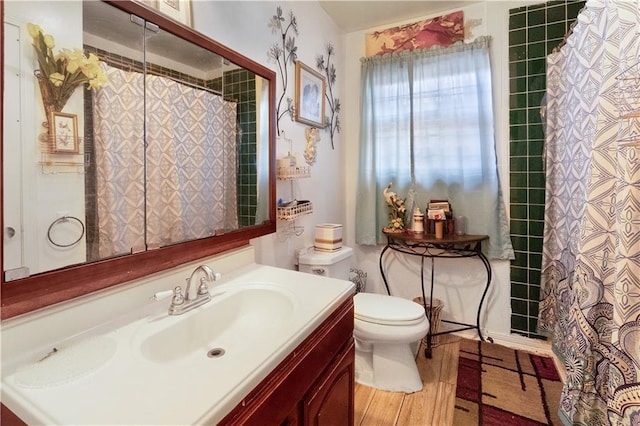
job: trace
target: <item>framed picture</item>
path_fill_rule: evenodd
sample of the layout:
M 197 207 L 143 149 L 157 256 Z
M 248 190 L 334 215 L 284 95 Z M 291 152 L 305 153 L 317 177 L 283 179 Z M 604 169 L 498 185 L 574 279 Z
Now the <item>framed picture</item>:
M 156 6 L 157 10 L 175 20 L 180 22 L 185 25 L 190 27 L 192 26 L 191 19 L 191 0 L 157 0 Z
M 77 115 L 58 112 L 51 112 L 52 135 L 53 151 L 57 153 L 79 153 L 78 133 L 77 124 Z
M 322 75 L 301 62 L 297 60 L 296 65 L 295 121 L 305 123 L 320 128 L 325 127 L 325 81 Z

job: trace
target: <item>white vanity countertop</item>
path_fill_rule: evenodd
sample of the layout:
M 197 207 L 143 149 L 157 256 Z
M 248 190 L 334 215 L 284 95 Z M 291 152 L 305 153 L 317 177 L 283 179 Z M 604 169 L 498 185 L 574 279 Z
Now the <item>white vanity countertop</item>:
M 193 311 L 177 316 L 169 316 L 164 308 L 159 312 L 131 322 L 114 329 L 88 333 L 67 346 L 63 341 L 49 358 L 2 372 L 2 402 L 29 424 L 79 424 L 176 425 L 217 423 L 236 405 L 343 302 L 353 295 L 353 283 L 267 266 L 252 264 L 222 278 L 211 286 L 211 294 L 221 293 L 226 288 L 231 295 L 240 285 L 258 287 L 265 285 L 277 287 L 294 302 L 288 307 L 286 320 L 278 324 L 277 333 L 267 329 L 271 326 L 268 318 L 256 327 L 262 327 L 270 333 L 268 338 L 258 341 L 233 333 L 223 334 L 187 356 L 173 359 L 169 351 L 157 355 L 170 361 L 149 360 L 140 348 L 147 337 L 172 326 L 201 310 L 215 307 L 216 299 Z M 225 348 L 227 353 L 217 358 L 206 357 L 207 346 Z M 182 333 L 172 344 L 190 344 L 190 337 Z

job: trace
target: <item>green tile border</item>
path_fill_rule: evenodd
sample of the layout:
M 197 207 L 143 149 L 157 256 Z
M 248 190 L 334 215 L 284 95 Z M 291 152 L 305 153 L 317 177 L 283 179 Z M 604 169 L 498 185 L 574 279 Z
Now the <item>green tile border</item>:
M 539 305 L 542 249 L 544 230 L 545 178 L 543 157 L 544 153 L 544 131 L 540 114 L 540 105 L 546 89 L 546 55 L 561 43 L 566 32 L 584 5 L 584 1 L 562 0 L 520 7 L 509 10 L 509 99 L 510 197 L 511 237 L 517 259 L 511 262 L 511 332 L 532 338 L 546 338 L 536 332 Z

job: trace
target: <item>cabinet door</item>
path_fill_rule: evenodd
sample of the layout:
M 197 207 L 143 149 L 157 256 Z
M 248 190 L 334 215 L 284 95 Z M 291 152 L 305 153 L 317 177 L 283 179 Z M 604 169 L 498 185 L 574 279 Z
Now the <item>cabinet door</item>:
M 24 422 L 14 413 L 3 404 L 0 404 L 0 424 L 4 426 L 26 426 L 28 425 Z
M 355 353 L 352 340 L 346 347 L 335 359 L 335 363 L 329 366 L 324 375 L 319 378 L 309 391 L 304 401 L 304 425 L 328 426 L 343 425 L 354 425 L 354 359 Z
M 279 426 L 299 426 L 300 422 L 299 407 L 299 403 L 298 405 L 297 403 L 295 407 L 287 417 L 287 418 L 282 421 Z

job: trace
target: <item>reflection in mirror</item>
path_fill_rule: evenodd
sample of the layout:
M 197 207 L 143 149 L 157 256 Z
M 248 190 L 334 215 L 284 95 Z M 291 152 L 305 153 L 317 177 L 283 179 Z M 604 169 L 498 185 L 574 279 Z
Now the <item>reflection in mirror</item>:
M 27 299 L 27 293 L 47 289 L 45 305 L 248 243 L 249 239 L 275 231 L 273 152 L 273 126 L 274 72 L 137 3 L 125 1 L 72 0 L 67 2 L 3 1 L 5 33 L 4 50 L 3 218 L 5 231 L 3 247 L 3 284 L 2 307 L 12 306 Z M 82 48 L 85 58 L 97 58 L 107 80 L 100 87 L 78 86 L 63 106 L 54 108 L 57 115 L 49 116 L 36 76 L 39 65 L 27 24 L 39 24 L 43 33 L 52 36 L 51 54 L 56 55 L 64 49 Z M 78 143 L 65 150 L 57 150 L 50 117 L 78 126 L 68 135 Z M 22 105 L 21 109 L 11 108 L 9 103 Z M 32 309 L 23 305 L 16 312 Z M 29 291 L 18 285 L 29 284 Z
M 96 261 L 223 234 L 258 225 L 269 219 L 269 81 L 200 45 L 177 36 L 153 22 L 100 1 L 74 1 L 64 6 L 78 18 L 82 31 L 69 38 L 73 45 L 82 45 L 86 56 L 95 55 L 107 77 L 106 84 L 94 90 L 77 90 L 63 112 L 78 117 L 79 152 L 72 155 L 46 152 L 37 171 L 41 185 L 25 186 L 23 195 L 41 200 L 47 195 L 39 193 L 40 188 L 55 185 L 54 194 L 65 180 L 73 182 L 64 198 L 73 198 L 72 203 L 57 199 L 56 208 L 18 219 L 25 224 L 22 236 L 28 246 L 42 244 L 41 230 L 51 223 L 58 221 L 49 231 L 45 248 L 36 247 L 37 256 L 30 256 L 29 251 L 17 262 L 7 262 L 15 250 L 5 243 L 5 280 L 43 272 L 64 266 Z M 47 21 L 32 3 L 29 7 L 13 2 L 5 2 L 6 17 L 18 16 L 16 27 L 24 26 L 24 21 Z M 65 242 L 76 240 L 77 222 L 67 218 L 78 218 L 85 231 L 77 243 L 61 249 Z M 36 90 L 34 117 L 40 115 L 43 107 Z M 67 40 L 60 26 L 52 36 L 57 40 Z M 45 145 L 49 143 L 45 129 L 38 128 Z M 23 73 L 26 79 L 33 79 L 32 70 Z M 65 43 L 54 46 L 54 51 L 68 47 Z M 5 202 L 5 222 L 9 204 Z M 43 33 L 50 33 L 43 23 Z
M 86 54 L 93 54 L 97 56 L 107 77 L 107 84 L 96 90 L 84 90 L 85 178 L 85 214 L 87 226 L 87 261 L 94 261 L 104 258 L 145 250 L 145 148 L 144 144 L 145 118 L 145 94 L 144 73 L 146 29 L 144 25 L 134 22 L 127 13 L 101 2 L 84 2 L 83 7 L 83 47 Z

